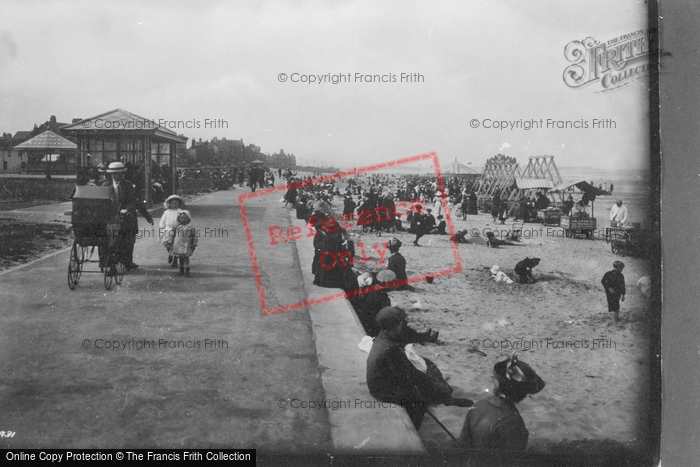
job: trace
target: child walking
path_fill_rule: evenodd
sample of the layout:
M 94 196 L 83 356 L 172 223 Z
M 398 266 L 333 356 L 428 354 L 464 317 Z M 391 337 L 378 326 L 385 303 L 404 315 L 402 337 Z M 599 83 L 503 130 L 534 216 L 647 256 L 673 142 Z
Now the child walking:
M 171 254 L 175 257 L 176 262 L 179 258 L 180 266 L 180 270 L 179 275 L 184 275 L 190 278 L 190 265 L 189 258 L 195 250 L 198 243 L 197 232 L 193 225 L 189 211 L 183 210 L 178 214 L 178 225 L 175 229 L 174 234 L 174 240 L 172 246 Z
M 615 326 L 619 324 L 620 301 L 625 301 L 626 288 L 624 275 L 622 273 L 625 266 L 621 261 L 614 261 L 613 266 L 613 270 L 606 272 L 603 277 L 601 282 L 605 290 L 609 312 L 613 313 L 613 318 Z
M 159 227 L 159 242 L 165 247 L 168 252 L 168 263 L 173 267 L 177 267 L 177 257 L 173 257 L 171 252 L 174 240 L 175 230 L 178 225 L 178 217 L 184 208 L 184 202 L 180 196 L 172 195 L 166 199 L 163 203 L 165 210 L 160 220 Z

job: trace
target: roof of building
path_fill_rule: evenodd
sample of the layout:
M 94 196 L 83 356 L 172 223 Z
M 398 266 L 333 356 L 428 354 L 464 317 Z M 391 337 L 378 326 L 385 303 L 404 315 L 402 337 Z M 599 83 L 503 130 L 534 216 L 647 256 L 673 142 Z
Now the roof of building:
M 156 121 L 142 117 L 122 109 L 117 108 L 113 110 L 88 118 L 61 127 L 61 131 L 73 135 L 71 134 L 126 133 L 130 133 L 144 135 L 150 135 L 162 141 L 177 142 L 183 143 L 187 141 L 186 137 L 180 135 L 169 129 L 159 125 Z
M 32 150 L 72 149 L 76 149 L 77 145 L 69 140 L 57 134 L 50 130 L 46 130 L 46 131 L 14 147 L 15 149 Z

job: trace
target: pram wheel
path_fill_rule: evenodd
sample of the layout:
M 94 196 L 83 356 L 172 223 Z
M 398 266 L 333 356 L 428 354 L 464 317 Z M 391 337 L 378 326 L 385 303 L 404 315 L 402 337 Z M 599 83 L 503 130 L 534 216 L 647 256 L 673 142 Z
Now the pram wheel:
M 106 290 L 110 290 L 112 286 L 113 282 L 115 282 L 118 274 L 116 256 L 113 252 L 109 252 L 105 258 L 104 273 L 104 285 Z
M 73 290 L 78 283 L 81 275 L 82 263 L 81 259 L 78 255 L 78 244 L 74 243 L 72 247 L 69 261 L 68 272 L 68 284 L 70 289 Z

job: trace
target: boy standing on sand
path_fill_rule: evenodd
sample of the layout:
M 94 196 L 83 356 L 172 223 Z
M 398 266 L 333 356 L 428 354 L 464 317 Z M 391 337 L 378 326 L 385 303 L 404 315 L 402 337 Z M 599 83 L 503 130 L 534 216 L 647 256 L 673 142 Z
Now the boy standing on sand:
M 613 264 L 613 270 L 606 272 L 601 282 L 605 290 L 609 311 L 613 313 L 613 318 L 615 326 L 619 324 L 619 319 L 620 301 L 624 302 L 626 292 L 625 279 L 622 273 L 625 266 L 621 261 L 615 261 Z

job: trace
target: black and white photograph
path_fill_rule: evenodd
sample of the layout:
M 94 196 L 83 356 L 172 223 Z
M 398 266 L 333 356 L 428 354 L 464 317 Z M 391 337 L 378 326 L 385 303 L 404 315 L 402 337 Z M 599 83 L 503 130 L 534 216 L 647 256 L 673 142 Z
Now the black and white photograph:
M 678 319 L 695 305 L 677 305 L 669 332 L 665 300 L 698 282 L 688 277 L 698 243 L 692 229 L 665 237 L 676 249 L 684 237 L 695 246 L 687 255 L 667 248 L 661 237 L 693 207 L 700 168 L 678 138 L 663 130 L 668 115 L 685 115 L 695 94 L 669 98 L 689 75 L 677 70 L 683 58 L 663 39 L 683 36 L 664 30 L 664 2 L 458 1 L 123 1 L 6 1 L 0 4 L 0 444 L 5 462 L 220 461 L 267 465 L 398 462 L 407 465 L 656 465 L 663 461 L 662 432 L 675 415 L 690 424 L 679 405 L 666 406 L 666 396 L 695 380 L 668 380 L 661 367 L 684 371 L 663 351 L 661 338 L 679 332 L 697 370 L 696 318 Z M 665 173 L 683 205 L 666 215 Z M 680 285 L 667 290 L 661 267 L 683 272 Z M 693 465 L 691 458 L 675 450 L 667 465 Z M 690 404 L 697 389 L 673 400 Z M 685 15 L 678 7 L 668 21 Z

